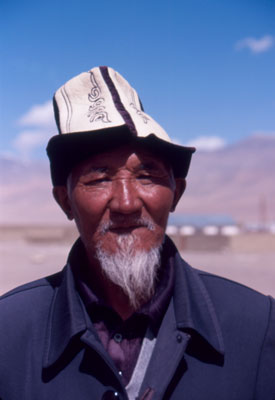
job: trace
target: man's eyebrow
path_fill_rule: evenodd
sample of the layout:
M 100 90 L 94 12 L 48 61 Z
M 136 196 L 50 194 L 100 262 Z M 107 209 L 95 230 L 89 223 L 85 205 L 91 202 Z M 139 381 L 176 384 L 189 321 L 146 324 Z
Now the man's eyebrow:
M 108 167 L 102 167 L 92 166 L 87 169 L 87 173 L 104 173 L 108 171 Z
M 161 169 L 160 165 L 156 162 L 152 161 L 146 161 L 144 162 L 143 162 L 139 165 L 137 169 L 138 171 L 143 170 L 159 170 Z

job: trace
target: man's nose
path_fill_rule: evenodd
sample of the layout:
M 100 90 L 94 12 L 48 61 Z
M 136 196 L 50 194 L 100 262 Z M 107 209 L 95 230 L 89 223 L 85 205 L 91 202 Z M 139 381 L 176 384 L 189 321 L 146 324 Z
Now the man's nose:
M 118 213 L 129 214 L 136 213 L 140 211 L 142 207 L 142 201 L 138 193 L 135 180 L 133 179 L 119 179 L 114 181 L 112 186 L 112 196 L 111 200 L 109 204 L 110 210 L 112 212 Z

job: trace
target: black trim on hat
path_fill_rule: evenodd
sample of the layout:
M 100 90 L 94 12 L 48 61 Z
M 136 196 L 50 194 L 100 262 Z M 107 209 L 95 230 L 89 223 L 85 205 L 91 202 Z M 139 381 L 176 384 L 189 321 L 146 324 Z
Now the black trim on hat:
M 59 110 L 55 97 L 55 96 L 54 94 L 53 101 L 53 105 L 55 121 L 58 129 L 59 134 L 61 134 L 60 121 L 60 115 Z
M 110 151 L 120 146 L 130 144 L 139 145 L 155 154 L 165 160 L 171 165 L 175 177 L 185 178 L 188 172 L 192 155 L 196 149 L 192 147 L 186 147 L 174 144 L 158 138 L 156 135 L 152 134 L 146 137 L 138 137 L 133 134 L 125 124 L 119 127 L 108 128 L 96 131 L 86 132 L 80 132 L 53 136 L 49 141 L 47 147 L 47 153 L 50 160 L 50 165 L 52 182 L 54 186 L 65 185 L 69 174 L 74 167 L 79 163 L 93 156 L 103 152 Z
M 121 100 L 118 92 L 109 74 L 108 67 L 104 66 L 100 66 L 99 68 L 103 78 L 112 96 L 113 101 L 115 106 L 117 110 L 120 114 L 128 127 L 132 133 L 136 136 L 137 136 L 137 131 L 134 123 L 129 113 L 125 108 Z

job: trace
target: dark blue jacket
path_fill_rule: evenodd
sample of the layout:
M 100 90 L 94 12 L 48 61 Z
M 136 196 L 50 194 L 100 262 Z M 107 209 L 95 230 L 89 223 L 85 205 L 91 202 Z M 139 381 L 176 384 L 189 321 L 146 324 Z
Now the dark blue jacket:
M 175 268 L 175 284 L 173 296 L 161 326 L 154 351 L 140 393 L 143 400 L 169 399 L 176 400 L 275 400 L 275 313 L 274 300 L 239 284 L 192 268 L 181 259 L 174 247 L 169 257 Z M 0 304 L 0 400 L 89 400 L 128 399 L 114 364 L 104 349 L 96 334 L 75 286 L 71 269 L 68 264 L 63 271 L 54 275 L 20 287 L 1 297 Z

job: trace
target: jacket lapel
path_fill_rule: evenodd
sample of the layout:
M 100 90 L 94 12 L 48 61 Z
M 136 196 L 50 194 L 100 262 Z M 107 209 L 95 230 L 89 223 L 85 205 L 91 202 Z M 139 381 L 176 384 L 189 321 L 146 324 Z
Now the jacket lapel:
M 77 292 L 74 287 L 74 282 L 72 272 L 68 264 L 63 271 L 63 279 L 60 286 L 56 288 L 52 302 L 47 326 L 47 330 L 43 361 L 43 367 L 46 368 L 55 363 L 61 356 L 69 344 L 72 338 L 81 332 L 86 331 L 88 322 L 86 312 Z
M 175 270 L 175 279 L 173 295 L 169 306 L 162 322 L 157 338 L 157 342 L 140 391 L 140 399 L 147 399 L 158 400 L 162 399 L 170 384 L 176 381 L 177 369 L 182 375 L 188 368 L 184 355 L 186 353 L 190 354 L 202 361 L 222 365 L 224 361 L 224 348 L 223 339 L 219 322 L 212 302 L 207 290 L 197 272 L 181 259 L 179 254 L 171 241 L 167 239 L 166 245 L 169 246 L 169 255 L 167 262 L 172 263 Z

